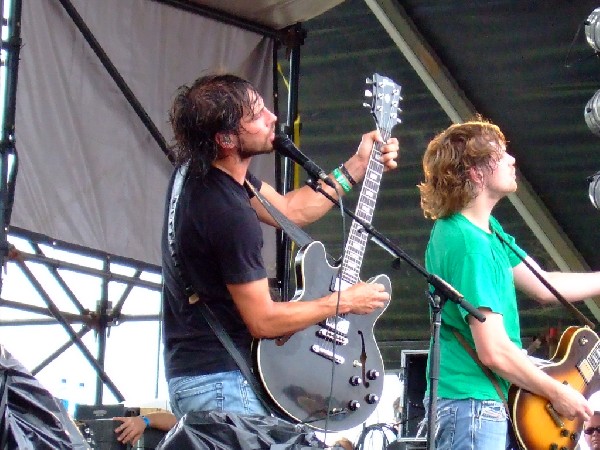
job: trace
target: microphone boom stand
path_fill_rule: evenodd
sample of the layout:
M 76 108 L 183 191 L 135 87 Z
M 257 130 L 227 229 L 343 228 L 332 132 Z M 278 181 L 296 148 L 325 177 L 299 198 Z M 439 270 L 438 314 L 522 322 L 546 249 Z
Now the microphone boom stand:
M 429 394 L 427 437 L 427 450 L 435 450 L 435 440 L 437 393 L 437 389 L 439 377 L 440 349 L 439 342 L 441 323 L 441 312 L 446 301 L 450 300 L 462 307 L 471 315 L 481 322 L 485 322 L 485 316 L 465 299 L 457 290 L 444 280 L 436 275 L 430 273 L 400 248 L 374 228 L 371 224 L 364 221 L 350 211 L 337 200 L 323 190 L 319 183 L 309 178 L 306 184 L 324 196 L 360 225 L 370 235 L 370 239 L 397 259 L 402 259 L 419 273 L 424 276 L 428 284 L 433 288 L 433 292 L 429 294 L 429 298 L 432 311 L 432 335 L 429 370 L 430 384 Z

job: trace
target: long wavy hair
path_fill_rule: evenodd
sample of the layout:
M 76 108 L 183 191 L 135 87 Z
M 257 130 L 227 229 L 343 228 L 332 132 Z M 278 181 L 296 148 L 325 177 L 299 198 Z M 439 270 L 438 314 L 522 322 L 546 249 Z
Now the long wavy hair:
M 256 89 L 250 82 L 232 74 L 213 74 L 198 78 L 191 86 L 181 86 L 178 90 L 169 114 L 169 121 L 173 130 L 175 143 L 169 148 L 177 166 L 189 162 L 190 171 L 204 176 L 219 154 L 219 146 L 215 137 L 217 133 L 221 133 L 239 136 L 241 121 L 244 117 L 253 114 L 255 104 L 260 97 Z
M 494 143 L 503 146 L 507 143 L 505 137 L 499 127 L 478 116 L 473 120 L 464 123 L 452 125 L 431 140 L 425 152 L 423 159 L 423 169 L 425 180 L 418 185 L 421 197 L 421 207 L 426 217 L 434 220 L 448 216 L 463 209 L 478 193 L 477 187 L 470 178 L 470 172 L 471 168 L 494 170 L 500 156 Z

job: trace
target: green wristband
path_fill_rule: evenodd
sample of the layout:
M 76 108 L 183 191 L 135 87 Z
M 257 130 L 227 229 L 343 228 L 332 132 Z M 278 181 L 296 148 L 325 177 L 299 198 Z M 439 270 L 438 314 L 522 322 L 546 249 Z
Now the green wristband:
M 332 171 L 332 173 L 335 179 L 340 185 L 345 193 L 347 193 L 351 191 L 352 187 L 348 180 L 347 179 L 342 173 L 339 168 L 337 168 Z

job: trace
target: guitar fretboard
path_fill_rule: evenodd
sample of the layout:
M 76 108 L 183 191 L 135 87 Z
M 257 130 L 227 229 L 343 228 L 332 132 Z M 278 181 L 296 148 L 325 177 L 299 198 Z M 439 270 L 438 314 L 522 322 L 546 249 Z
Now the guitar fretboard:
M 372 151 L 369 163 L 362 186 L 355 214 L 359 218 L 367 224 L 371 223 L 374 213 L 378 193 L 380 186 L 384 166 L 379 160 L 381 153 L 379 144 L 376 144 Z M 345 247 L 343 267 L 341 277 L 344 283 L 351 285 L 356 284 L 360 279 L 360 270 L 369 235 L 357 221 L 353 221 L 350 230 L 349 236 Z

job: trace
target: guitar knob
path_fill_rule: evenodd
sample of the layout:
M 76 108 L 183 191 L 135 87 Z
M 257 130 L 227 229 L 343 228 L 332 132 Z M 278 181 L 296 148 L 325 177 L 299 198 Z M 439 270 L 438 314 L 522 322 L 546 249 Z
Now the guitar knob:
M 550 450 L 558 450 L 558 444 L 554 443 L 553 442 L 550 446 Z
M 374 404 L 378 402 L 379 401 L 379 397 L 375 394 L 368 394 L 366 397 L 366 399 L 367 403 L 372 404 Z
M 560 435 L 563 437 L 565 437 L 569 436 L 569 430 L 565 429 L 563 429 L 560 431 Z
M 560 450 L 570 450 L 565 446 L 561 447 L 560 446 Z
M 579 437 L 579 434 L 577 433 L 572 433 L 570 437 L 572 441 L 578 441 Z
M 360 406 L 360 402 L 356 400 L 353 400 L 348 403 L 348 406 L 351 411 L 355 411 L 359 409 L 361 405 Z
M 352 376 L 349 381 L 352 386 L 358 386 L 362 383 L 362 379 L 358 376 Z
M 370 380 L 376 380 L 379 376 L 380 375 L 379 371 L 375 370 L 376 369 L 372 369 L 367 372 L 367 378 Z

